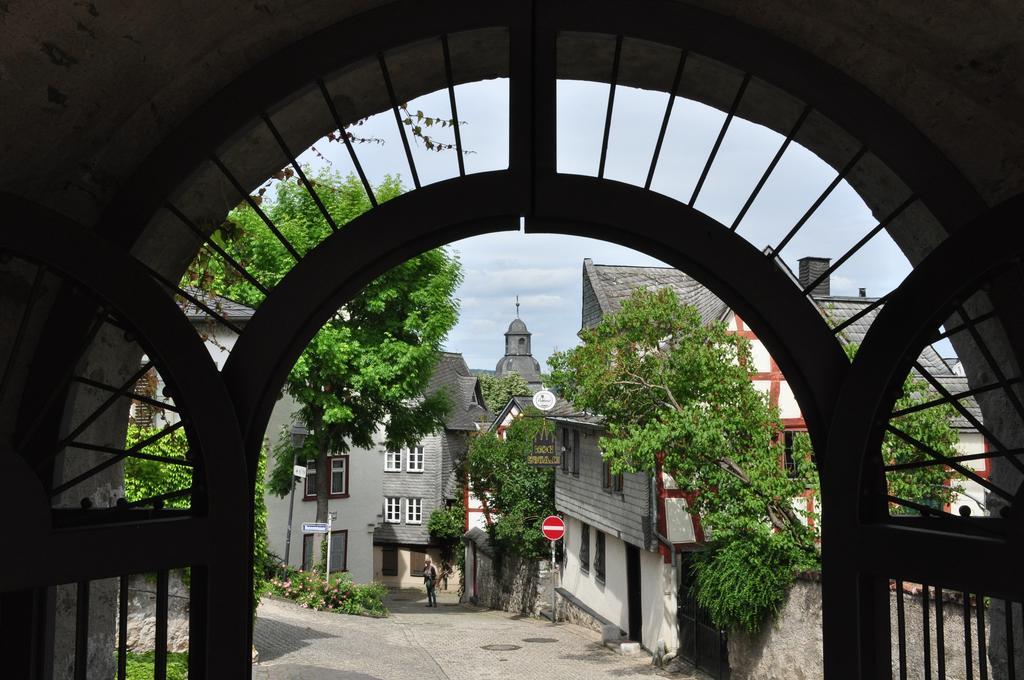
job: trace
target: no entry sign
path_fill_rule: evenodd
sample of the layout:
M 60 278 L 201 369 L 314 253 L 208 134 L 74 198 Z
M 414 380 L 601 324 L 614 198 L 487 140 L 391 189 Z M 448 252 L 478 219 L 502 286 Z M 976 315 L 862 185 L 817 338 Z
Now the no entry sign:
M 565 531 L 565 526 L 564 522 L 560 517 L 554 516 L 547 516 L 542 523 L 542 533 L 549 541 L 556 541 L 563 538 Z

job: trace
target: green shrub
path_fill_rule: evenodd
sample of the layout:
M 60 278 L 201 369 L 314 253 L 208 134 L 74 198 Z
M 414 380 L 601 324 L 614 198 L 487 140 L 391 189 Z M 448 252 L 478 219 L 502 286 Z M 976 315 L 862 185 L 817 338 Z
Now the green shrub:
M 154 676 L 154 652 L 139 653 L 127 652 L 126 674 L 127 680 L 151 680 Z M 167 656 L 167 680 L 188 680 L 188 654 L 169 652 Z
M 333 611 L 354 615 L 387 616 L 387 610 L 383 604 L 383 599 L 388 592 L 386 586 L 376 582 L 363 585 L 353 583 L 350 574 L 345 572 L 332 574 L 329 580 L 324 578 L 319 572 L 298 570 L 282 565 L 275 576 L 269 581 L 269 593 L 296 601 L 303 607 L 319 611 Z

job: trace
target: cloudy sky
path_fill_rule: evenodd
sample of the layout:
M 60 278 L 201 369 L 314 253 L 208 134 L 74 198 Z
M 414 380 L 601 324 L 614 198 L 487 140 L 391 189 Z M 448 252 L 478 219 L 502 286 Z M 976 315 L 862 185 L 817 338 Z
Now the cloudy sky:
M 462 352 L 471 367 L 492 369 L 503 353 L 503 334 L 515 313 L 515 297 L 519 296 L 522 317 L 533 334 L 533 354 L 543 365 L 552 350 L 573 347 L 580 326 L 582 261 L 588 257 L 602 264 L 663 265 L 643 253 L 586 238 L 511 232 L 478 237 L 450 244 L 462 261 L 466 278 L 458 293 L 462 306 L 461 320 L 448 339 L 447 350 Z M 797 144 L 791 145 L 737 231 L 759 248 L 777 244 L 835 176 L 836 172 Z M 729 225 L 782 142 L 782 136 L 763 127 L 735 118 L 694 207 Z M 726 115 L 721 112 L 680 97 L 674 108 L 651 189 L 685 201 L 689 198 Z M 607 178 L 642 185 L 651 159 L 666 101 L 666 94 L 619 87 L 617 91 L 606 166 Z M 508 81 L 500 80 L 458 86 L 457 95 L 464 147 L 472 152 L 465 157 L 467 173 L 508 167 Z M 561 172 L 596 175 L 608 92 L 606 84 L 559 82 L 558 165 Z M 854 191 L 843 181 L 784 250 L 784 259 L 795 272 L 797 259 L 806 256 L 838 257 L 877 223 Z M 856 295 L 858 287 L 866 287 L 870 297 L 882 295 L 897 285 L 910 270 L 908 262 L 883 231 L 832 276 L 832 294 Z M 387 174 L 398 174 L 411 187 L 411 177 L 392 112 L 384 112 L 352 130 L 360 137 L 382 141 L 359 144 L 356 151 L 372 183 Z M 457 175 L 455 152 L 430 152 L 418 145 L 413 151 L 421 183 L 427 184 Z M 353 170 L 342 144 L 321 141 L 299 161 L 316 165 L 326 162 L 342 174 Z M 446 91 L 409 102 L 410 109 L 434 116 L 451 117 Z M 438 140 L 453 141 L 450 129 L 437 134 Z

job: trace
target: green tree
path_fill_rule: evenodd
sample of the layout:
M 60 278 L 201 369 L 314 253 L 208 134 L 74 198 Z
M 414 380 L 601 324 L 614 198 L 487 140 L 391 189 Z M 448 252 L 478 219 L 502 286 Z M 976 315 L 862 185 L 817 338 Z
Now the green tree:
M 482 375 L 478 377 L 485 402 L 487 408 L 496 414 L 505 407 L 510 399 L 515 396 L 522 396 L 532 394 L 528 384 L 522 376 L 516 373 L 511 373 L 501 377 L 486 375 Z
M 316 461 L 317 521 L 326 521 L 330 479 L 326 462 L 329 453 L 349 451 L 352 447 L 370 448 L 379 426 L 384 425 L 387 447 L 413 446 L 426 434 L 438 430 L 449 407 L 449 399 L 443 392 L 428 396 L 422 394 L 438 358 L 441 344 L 458 319 L 458 300 L 453 296 L 462 276 L 458 259 L 439 249 L 414 257 L 371 282 L 320 329 L 291 370 L 284 388 L 299 404 L 297 415 L 311 431 L 297 459 Z M 213 237 L 268 289 L 280 281 L 295 264 L 295 258 L 250 206 L 240 205 Z M 330 235 L 332 230 L 304 186 L 283 173 L 273 192 L 259 196 L 261 208 L 301 257 Z M 323 170 L 310 178 L 329 214 L 340 227 L 372 207 L 360 183 L 353 175 L 343 177 Z M 218 258 L 203 257 L 195 262 L 186 277 L 186 283 L 256 307 L 264 294 Z M 293 450 L 287 441 L 275 448 L 270 490 L 279 496 L 289 493 L 292 483 Z M 388 176 L 374 191 L 378 201 L 387 201 L 404 191 L 398 178 Z
M 552 428 L 551 423 L 540 417 L 536 409 L 530 409 L 526 416 L 517 418 L 504 432 L 505 440 L 492 433 L 484 433 L 472 440 L 466 462 L 466 474 L 472 493 L 483 502 L 485 514 L 491 523 L 489 528 L 492 540 L 503 549 L 525 557 L 533 558 L 546 556 L 549 547 L 540 530 L 540 523 L 543 518 L 554 513 L 554 470 L 531 467 L 526 461 L 535 436 L 541 428 Z

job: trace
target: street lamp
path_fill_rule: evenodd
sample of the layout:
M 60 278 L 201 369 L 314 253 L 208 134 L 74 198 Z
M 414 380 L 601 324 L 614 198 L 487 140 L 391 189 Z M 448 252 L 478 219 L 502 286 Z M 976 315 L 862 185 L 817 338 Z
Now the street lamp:
M 286 535 L 286 542 L 284 560 L 285 565 L 289 564 L 290 549 L 294 503 L 294 494 L 296 483 L 299 478 L 294 474 L 297 466 L 297 454 L 302 448 L 310 432 L 304 424 L 293 423 L 290 428 L 290 443 L 293 450 L 293 480 L 290 495 L 289 510 Z

